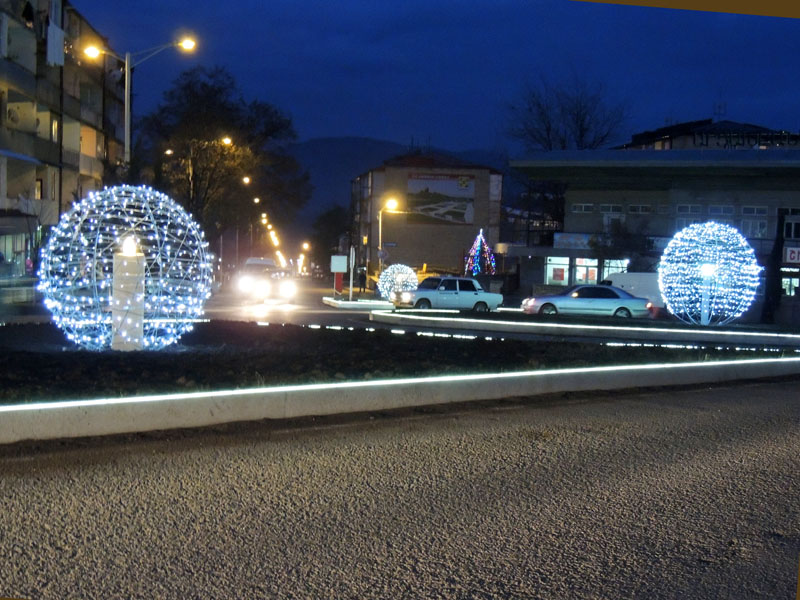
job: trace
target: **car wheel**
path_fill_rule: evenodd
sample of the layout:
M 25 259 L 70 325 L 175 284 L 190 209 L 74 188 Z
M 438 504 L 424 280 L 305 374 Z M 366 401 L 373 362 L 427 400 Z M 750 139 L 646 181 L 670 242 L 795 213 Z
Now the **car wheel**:
M 614 316 L 616 317 L 623 318 L 631 318 L 631 313 L 628 309 L 623 307 L 618 309 L 614 312 Z
M 489 309 L 486 303 L 482 302 L 478 302 L 473 308 L 474 313 L 475 312 L 484 313 L 489 311 Z
M 542 306 L 539 311 L 539 314 L 546 315 L 554 315 L 558 314 L 557 308 L 552 304 L 549 303 Z
M 419 309 L 423 309 L 423 310 L 431 308 L 431 304 L 429 300 L 425 299 L 421 299 L 416 303 L 415 308 Z

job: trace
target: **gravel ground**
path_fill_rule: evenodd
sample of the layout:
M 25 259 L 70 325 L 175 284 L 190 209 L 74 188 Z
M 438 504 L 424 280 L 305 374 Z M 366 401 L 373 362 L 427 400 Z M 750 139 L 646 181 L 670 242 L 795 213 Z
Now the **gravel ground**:
M 647 598 L 738 599 L 794 597 L 800 551 L 800 476 L 800 405 L 796 380 L 703 389 L 563 397 L 293 423 L 261 423 L 223 428 L 0 448 L 0 595 L 40 599 L 181 598 Z

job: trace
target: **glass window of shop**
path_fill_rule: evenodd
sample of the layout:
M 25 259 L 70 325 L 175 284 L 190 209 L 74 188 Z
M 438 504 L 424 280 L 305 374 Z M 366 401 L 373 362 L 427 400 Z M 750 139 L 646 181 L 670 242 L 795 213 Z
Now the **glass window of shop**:
M 545 284 L 550 285 L 561 285 L 565 286 L 569 285 L 569 257 L 547 257 L 546 263 Z
M 783 267 L 781 270 L 781 286 L 783 290 L 783 295 L 789 297 L 800 297 L 800 269 Z
M 620 273 L 627 272 L 629 263 L 629 259 L 620 259 L 616 260 L 603 260 L 603 277 L 606 278 L 611 275 L 615 273 Z
M 598 259 L 580 258 L 575 258 L 575 284 L 596 284 L 598 280 Z

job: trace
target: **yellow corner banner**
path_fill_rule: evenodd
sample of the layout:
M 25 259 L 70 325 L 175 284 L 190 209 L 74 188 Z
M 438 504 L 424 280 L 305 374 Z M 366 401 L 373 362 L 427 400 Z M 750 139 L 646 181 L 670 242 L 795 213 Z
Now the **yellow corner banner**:
M 750 0 L 572 0 L 577 1 L 657 8 L 663 8 L 715 12 L 750 15 L 795 18 L 800 18 L 800 3 L 795 0 L 761 0 L 757 2 Z

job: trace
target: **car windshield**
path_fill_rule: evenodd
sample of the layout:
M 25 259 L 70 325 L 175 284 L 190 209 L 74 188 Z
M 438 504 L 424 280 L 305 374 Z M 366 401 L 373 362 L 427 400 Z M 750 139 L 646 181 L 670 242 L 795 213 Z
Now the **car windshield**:
M 440 278 L 432 277 L 428 277 L 418 284 L 418 289 L 437 289 L 441 280 Z
M 245 274 L 254 275 L 269 274 L 276 270 L 268 265 L 253 263 L 243 265 L 241 269 L 241 273 Z

